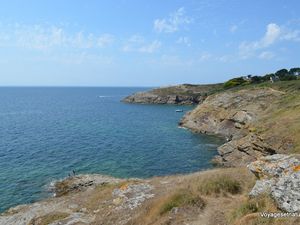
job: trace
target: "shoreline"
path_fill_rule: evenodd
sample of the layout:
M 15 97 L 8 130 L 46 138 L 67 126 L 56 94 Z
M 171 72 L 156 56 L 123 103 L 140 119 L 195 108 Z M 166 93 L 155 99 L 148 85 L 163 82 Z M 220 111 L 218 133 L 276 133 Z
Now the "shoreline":
M 218 147 L 218 155 L 215 162 L 219 167 L 191 173 L 154 177 L 143 179 L 131 178 L 127 179 L 107 178 L 103 175 L 93 174 L 80 175 L 62 180 L 55 184 L 59 194 L 55 197 L 50 198 L 27 205 L 15 206 L 0 215 L 0 224 L 24 225 L 43 224 L 42 221 L 52 221 L 55 225 L 58 220 L 63 224 L 81 223 L 86 224 L 96 223 L 115 224 L 159 224 L 163 223 L 182 224 L 192 220 L 196 225 L 200 221 L 207 221 L 207 224 L 215 224 L 225 220 L 229 224 L 245 224 L 250 214 L 253 221 L 261 221 L 259 212 L 300 212 L 300 205 L 297 201 L 300 194 L 296 184 L 300 182 L 300 155 L 292 153 L 290 149 L 298 146 L 296 141 L 291 145 L 290 139 L 286 139 L 287 135 L 298 135 L 286 131 L 286 125 L 290 124 L 287 129 L 297 126 L 297 107 L 298 92 L 266 87 L 253 87 L 245 89 L 236 89 L 213 94 L 209 96 L 197 107 L 184 115 L 179 124 L 191 132 L 211 134 L 225 137 L 231 135 L 230 140 Z M 242 207 L 250 207 L 255 206 L 255 214 L 251 210 L 241 212 Z M 287 103 L 289 104 L 279 115 L 275 114 Z M 292 225 L 295 218 L 288 218 Z M 278 115 L 282 120 L 276 120 Z

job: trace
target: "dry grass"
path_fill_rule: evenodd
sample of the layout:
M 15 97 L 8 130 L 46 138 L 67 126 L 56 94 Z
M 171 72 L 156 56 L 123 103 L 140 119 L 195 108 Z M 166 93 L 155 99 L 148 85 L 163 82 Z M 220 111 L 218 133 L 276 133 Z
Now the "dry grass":
M 262 195 L 252 199 L 247 198 L 236 208 L 232 209 L 228 216 L 229 218 L 230 224 L 239 225 L 249 224 L 250 225 L 281 225 L 286 224 L 284 225 L 300 224 L 300 218 L 266 218 L 261 216 L 261 213 L 266 212 L 281 212 L 277 208 L 273 200 L 267 195 Z
M 101 205 L 103 206 L 106 204 L 102 203 L 106 200 L 111 198 L 111 194 L 113 189 L 117 187 L 116 185 L 112 184 L 103 184 L 105 185 L 98 186 L 89 194 L 85 196 L 86 197 L 82 199 L 82 203 L 81 204 L 82 208 L 86 208 L 89 211 L 97 210 Z
M 160 207 L 160 215 L 162 215 L 166 213 L 171 211 L 174 208 L 190 206 L 200 208 L 198 209 L 203 209 L 205 206 L 205 201 L 196 193 L 194 193 L 189 190 L 185 189 L 181 189 L 176 191 L 169 196 L 168 197 L 163 203 Z
M 29 223 L 28 225 L 47 225 L 59 220 L 61 220 L 69 216 L 69 214 L 60 212 L 55 212 L 36 218 L 32 219 Z
M 149 201 L 139 211 L 133 219 L 128 222 L 128 224 L 136 225 L 145 224 L 183 224 L 188 221 L 196 221 L 201 213 L 208 214 L 204 217 L 209 221 L 224 221 L 224 212 L 240 202 L 239 197 L 248 192 L 254 183 L 254 176 L 250 174 L 246 168 L 232 168 L 228 169 L 218 169 L 187 175 L 176 182 L 176 177 L 172 179 L 173 187 Z M 216 211 L 221 212 L 216 216 L 214 216 Z
M 221 195 L 232 194 L 236 194 L 241 193 L 242 189 L 241 183 L 237 180 L 227 175 L 216 175 L 206 180 L 204 180 L 200 185 L 199 183 L 198 189 L 201 194 L 208 195 L 212 195 L 212 194 L 216 195 L 223 194 Z

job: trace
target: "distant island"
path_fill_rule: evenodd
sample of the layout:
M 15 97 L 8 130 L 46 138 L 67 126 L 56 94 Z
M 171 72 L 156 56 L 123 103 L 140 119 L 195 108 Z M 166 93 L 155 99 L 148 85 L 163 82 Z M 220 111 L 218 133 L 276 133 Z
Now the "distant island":
M 222 84 L 202 85 L 185 84 L 167 87 L 158 88 L 145 92 L 135 93 L 122 100 L 127 103 L 148 104 L 194 104 L 195 108 L 183 116 L 179 125 L 195 132 L 222 136 L 227 141 L 222 145 L 218 147 L 218 154 L 212 162 L 219 168 L 185 175 L 177 175 L 144 179 L 120 179 L 98 175 L 80 175 L 72 176 L 54 183 L 52 188 L 57 196 L 36 203 L 14 207 L 0 215 L 0 224 L 20 225 L 65 224 L 184 224 L 281 224 L 297 224 L 300 218 L 289 216 L 275 218 L 281 215 L 297 215 L 280 213 L 300 213 L 300 78 L 300 68 L 293 68 L 288 70 L 284 69 L 262 76 L 247 75 L 234 78 Z

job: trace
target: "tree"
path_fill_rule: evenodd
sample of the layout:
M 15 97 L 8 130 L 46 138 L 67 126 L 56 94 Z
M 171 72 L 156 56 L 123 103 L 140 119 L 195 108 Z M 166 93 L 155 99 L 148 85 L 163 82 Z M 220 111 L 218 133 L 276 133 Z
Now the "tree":
M 286 69 L 283 69 L 279 70 L 274 74 L 280 78 L 285 76 L 289 74 L 289 71 Z
M 279 79 L 283 81 L 291 80 L 295 80 L 298 78 L 294 75 L 290 74 L 288 70 L 286 69 L 282 69 L 278 71 L 274 74 L 279 77 Z
M 300 75 L 300 68 L 292 68 L 289 70 L 289 74 L 292 75 Z
M 254 83 L 259 83 L 263 81 L 262 77 L 260 76 L 252 76 L 251 82 Z
M 273 73 L 269 73 L 271 74 L 265 74 L 267 75 L 263 76 L 263 81 L 270 81 L 271 76 L 272 77 L 275 77 L 275 74 Z

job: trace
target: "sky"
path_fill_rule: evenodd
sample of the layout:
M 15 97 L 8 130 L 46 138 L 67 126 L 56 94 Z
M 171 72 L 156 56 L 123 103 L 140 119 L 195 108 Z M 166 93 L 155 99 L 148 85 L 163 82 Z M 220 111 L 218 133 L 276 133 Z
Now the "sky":
M 183 83 L 201 84 L 223 82 L 233 77 L 250 74 L 261 75 L 282 69 L 300 66 L 300 0 L 220 0 L 216 1 L 208 0 L 100 0 L 32 0 L 22 1 L 12 0 L 8 1 L 0 0 L 0 86 L 162 86 Z

